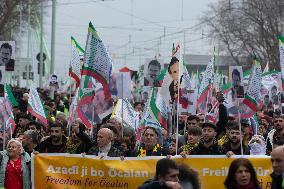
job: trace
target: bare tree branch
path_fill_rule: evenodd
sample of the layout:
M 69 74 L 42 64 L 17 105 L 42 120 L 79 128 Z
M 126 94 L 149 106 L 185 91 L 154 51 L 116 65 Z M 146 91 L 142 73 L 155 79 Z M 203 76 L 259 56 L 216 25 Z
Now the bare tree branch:
M 284 12 L 284 1 L 282 0 L 220 0 L 219 3 L 209 6 L 208 10 L 200 20 L 207 25 L 210 35 L 211 40 L 219 40 L 223 49 L 225 49 L 224 52 L 229 54 L 237 64 L 241 64 L 238 57 L 245 57 L 255 53 L 262 61 L 264 67 L 268 61 L 271 69 L 280 69 L 278 43 L 277 36 L 282 33 L 280 21 L 283 22 Z

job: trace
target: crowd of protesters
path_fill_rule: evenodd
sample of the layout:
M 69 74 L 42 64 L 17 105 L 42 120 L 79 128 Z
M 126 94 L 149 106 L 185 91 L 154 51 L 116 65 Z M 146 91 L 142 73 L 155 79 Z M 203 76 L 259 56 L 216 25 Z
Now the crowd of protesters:
M 170 130 L 167 128 L 159 129 L 146 125 L 143 128 L 139 133 L 135 133 L 134 129 L 129 125 L 123 125 L 119 119 L 107 117 L 99 124 L 95 124 L 92 129 L 86 128 L 82 121 L 78 118 L 71 122 L 68 118 L 69 105 L 72 98 L 67 94 L 60 94 L 55 92 L 54 99 L 49 98 L 49 90 L 38 89 L 39 94 L 43 102 L 48 115 L 48 125 L 44 125 L 29 114 L 27 110 L 29 97 L 27 88 L 11 88 L 19 105 L 13 107 L 13 112 L 16 124 L 16 127 L 11 135 L 14 139 L 10 139 L 8 133 L 0 138 L 0 143 L 5 136 L 6 142 L 3 146 L 7 146 L 7 150 L 1 152 L 1 163 L 2 183 L 7 188 L 29 188 L 29 184 L 25 178 L 30 172 L 29 164 L 23 162 L 30 162 L 30 157 L 32 153 L 60 153 L 83 154 L 100 156 L 102 158 L 107 156 L 124 158 L 131 157 L 158 156 L 180 155 L 185 158 L 189 158 L 192 155 L 225 155 L 229 157 L 236 155 L 268 155 L 280 153 L 280 157 L 272 158 L 272 163 L 282 161 L 279 166 L 283 169 L 273 166 L 274 170 L 272 177 L 275 183 L 272 188 L 276 189 L 280 182 L 283 186 L 284 158 L 284 149 L 278 146 L 283 146 L 284 142 L 284 116 L 279 114 L 274 114 L 270 112 L 259 110 L 257 114 L 259 126 L 256 133 L 248 119 L 241 119 L 239 124 L 237 119 L 227 115 L 226 107 L 223 104 L 224 99 L 221 93 L 216 96 L 219 103 L 219 121 L 215 124 L 207 121 L 205 116 L 201 114 L 195 115 L 184 115 L 179 118 L 177 135 L 173 126 Z M 241 171 L 245 173 L 249 172 L 250 175 L 249 184 L 254 187 L 246 187 L 255 189 L 260 186 L 255 181 L 255 173 L 251 172 L 251 164 L 246 160 L 237 160 L 234 167 L 230 168 L 228 177 L 224 185 L 229 189 L 235 188 L 233 182 L 236 182 L 236 176 L 230 174 L 240 174 Z M 140 102 L 133 103 L 135 111 L 142 112 L 144 104 Z M 17 183 L 17 187 L 10 187 L 11 182 Z M 239 170 L 240 167 L 248 170 Z M 273 149 L 277 149 L 273 153 Z

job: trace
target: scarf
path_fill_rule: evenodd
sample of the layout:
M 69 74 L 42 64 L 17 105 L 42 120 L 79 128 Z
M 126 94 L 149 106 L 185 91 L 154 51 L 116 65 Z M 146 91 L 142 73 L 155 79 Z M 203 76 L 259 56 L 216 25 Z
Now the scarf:
M 77 150 L 77 149 L 82 143 L 82 141 L 80 140 L 75 139 L 72 137 L 70 137 L 67 142 L 66 144 L 67 148 L 67 152 L 71 154 L 76 154 Z
M 150 155 L 151 156 L 160 156 L 162 155 L 161 150 L 162 150 L 160 145 L 158 144 L 156 144 L 153 149 Z M 138 153 L 138 157 L 143 157 L 147 156 L 147 151 L 144 145 L 142 144 L 139 149 Z
M 252 182 L 247 185 L 245 186 L 238 186 L 237 189 L 258 189 L 258 187 L 256 187 L 256 185 Z

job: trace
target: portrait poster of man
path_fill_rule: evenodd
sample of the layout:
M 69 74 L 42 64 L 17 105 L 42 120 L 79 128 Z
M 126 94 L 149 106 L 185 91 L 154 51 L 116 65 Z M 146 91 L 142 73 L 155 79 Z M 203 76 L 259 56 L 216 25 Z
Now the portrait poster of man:
M 0 66 L 5 66 L 5 70 L 8 71 L 14 71 L 15 61 L 15 41 L 0 41 Z
M 232 83 L 232 88 L 231 93 L 232 91 L 232 98 L 235 99 L 244 98 L 244 94 L 245 94 L 244 90 L 243 81 L 243 71 L 241 66 L 230 66 L 230 80 Z
M 112 113 L 113 109 L 113 102 L 111 98 L 106 99 L 104 91 L 102 87 L 101 87 L 97 89 L 96 88 L 95 95 L 93 101 L 95 114 L 95 118 L 99 118 L 101 120 L 105 117 Z
M 179 84 L 181 76 L 179 74 L 179 59 L 175 57 L 172 57 L 170 61 L 166 64 L 170 64 L 167 67 L 167 71 L 164 77 L 162 85 L 160 89 L 161 93 L 162 95 L 163 93 L 163 98 L 165 102 L 168 107 L 172 107 L 175 102 L 177 101 Z
M 159 87 L 161 86 L 159 82 L 156 81 L 157 76 L 158 76 L 163 68 L 162 60 L 158 60 L 154 59 L 150 60 L 151 59 L 146 59 L 146 62 L 144 66 L 144 86 L 150 86 Z
M 275 105 L 280 106 L 280 91 L 282 91 L 282 87 L 281 76 L 279 73 L 270 73 L 272 74 L 268 74 L 262 77 L 261 94 L 263 104 L 265 108 L 267 108 L 272 105 Z
M 276 85 L 273 85 L 270 89 L 270 101 L 271 101 L 273 105 L 279 105 L 281 96 L 280 95 L 280 91 L 279 93 L 278 89 Z
M 141 103 L 142 101 L 145 105 L 146 104 L 150 97 L 151 91 L 151 87 L 143 87 L 143 89 L 141 93 Z
M 172 81 L 169 87 L 169 91 L 171 98 L 172 103 L 176 98 L 177 98 L 179 85 L 179 59 L 175 57 L 172 57 L 171 61 L 168 67 L 168 72 L 170 76 L 172 79 Z
M 58 85 L 58 76 L 55 74 L 51 74 L 49 77 L 49 85 L 52 86 L 56 87 L 56 88 L 60 87 Z

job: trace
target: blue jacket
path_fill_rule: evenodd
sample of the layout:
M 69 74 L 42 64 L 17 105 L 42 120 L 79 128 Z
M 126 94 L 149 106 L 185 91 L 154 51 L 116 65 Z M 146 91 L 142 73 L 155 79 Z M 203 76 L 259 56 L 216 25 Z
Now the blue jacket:
M 21 157 L 22 170 L 23 180 L 23 189 L 30 189 L 31 187 L 31 177 L 30 170 L 31 158 L 28 153 L 24 152 Z M 9 159 L 6 149 L 5 151 L 1 151 L 0 154 L 1 165 L 0 168 L 0 187 L 4 187 L 5 176 L 7 164 L 9 160 Z

